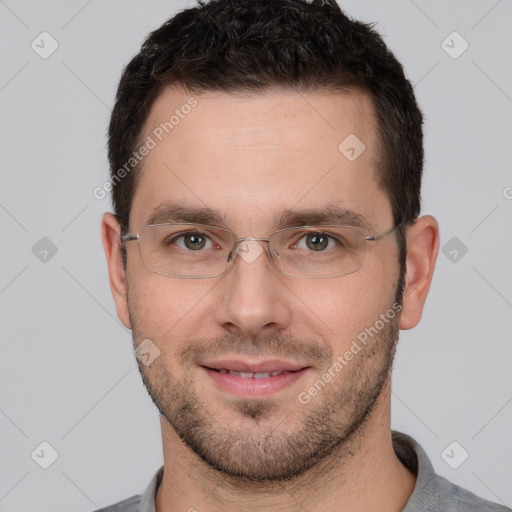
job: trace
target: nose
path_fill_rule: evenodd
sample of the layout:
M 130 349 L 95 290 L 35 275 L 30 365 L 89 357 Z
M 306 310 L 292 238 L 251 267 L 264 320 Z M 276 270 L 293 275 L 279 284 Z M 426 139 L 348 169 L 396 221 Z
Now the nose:
M 215 314 L 217 324 L 234 334 L 256 338 L 277 332 L 288 327 L 291 318 L 290 299 L 290 292 L 282 281 L 282 277 L 274 267 L 268 253 L 267 243 L 254 240 L 246 240 L 237 246 L 236 254 L 232 256 L 233 260 L 219 287 L 221 295 Z

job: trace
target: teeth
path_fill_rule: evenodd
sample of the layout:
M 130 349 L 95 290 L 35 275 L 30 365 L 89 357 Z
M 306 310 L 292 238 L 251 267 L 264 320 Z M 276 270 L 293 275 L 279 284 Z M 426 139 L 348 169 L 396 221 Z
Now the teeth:
M 253 378 L 257 379 L 268 378 L 276 376 L 282 374 L 290 373 L 289 371 L 285 371 L 261 372 L 239 372 L 232 370 L 225 369 L 221 369 L 220 372 L 225 374 L 226 373 L 243 378 Z
M 255 379 L 264 378 L 269 378 L 271 374 L 268 372 L 257 372 L 259 373 L 254 373 L 254 377 Z

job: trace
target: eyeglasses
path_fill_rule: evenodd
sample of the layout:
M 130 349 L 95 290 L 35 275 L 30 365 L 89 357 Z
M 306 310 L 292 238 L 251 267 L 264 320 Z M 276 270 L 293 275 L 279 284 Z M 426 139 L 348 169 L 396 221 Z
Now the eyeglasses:
M 274 231 L 266 238 L 257 238 L 251 237 L 239 238 L 230 230 L 216 226 L 188 223 L 147 224 L 138 234 L 125 233 L 121 235 L 121 244 L 137 241 L 142 261 L 147 269 L 155 273 L 171 277 L 192 279 L 216 277 L 222 275 L 233 262 L 238 254 L 250 264 L 262 251 L 259 241 L 268 243 L 268 255 L 282 274 L 295 277 L 322 278 L 337 277 L 353 273 L 360 269 L 364 259 L 366 243 L 380 240 L 397 229 L 398 225 L 379 234 L 369 236 L 366 230 L 359 227 L 350 226 L 328 225 L 292 227 Z

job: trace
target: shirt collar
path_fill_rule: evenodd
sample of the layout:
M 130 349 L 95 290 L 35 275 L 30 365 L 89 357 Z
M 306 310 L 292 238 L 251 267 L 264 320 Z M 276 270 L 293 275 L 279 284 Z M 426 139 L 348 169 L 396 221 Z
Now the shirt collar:
M 159 486 L 161 482 L 163 476 L 164 466 L 162 465 L 156 472 L 152 478 L 148 486 L 142 495 L 141 500 L 139 506 L 139 512 L 156 512 L 156 494 Z
M 420 445 L 412 438 L 405 434 L 393 430 L 392 435 L 393 447 L 397 456 L 404 466 L 417 476 L 416 484 L 412 494 L 402 512 L 421 512 L 425 510 L 440 510 L 443 508 L 440 503 L 441 495 L 441 490 L 438 477 L 427 455 Z

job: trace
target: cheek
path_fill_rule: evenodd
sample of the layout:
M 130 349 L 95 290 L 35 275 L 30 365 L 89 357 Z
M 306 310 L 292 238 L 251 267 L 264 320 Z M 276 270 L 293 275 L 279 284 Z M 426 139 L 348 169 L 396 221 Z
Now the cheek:
M 297 303 L 296 315 L 305 315 L 305 318 L 297 318 L 299 324 L 320 332 L 324 338 L 332 347 L 336 354 L 343 353 L 357 336 L 367 328 L 374 325 L 377 320 L 391 308 L 394 302 L 395 292 L 398 276 L 398 264 L 393 265 L 394 254 L 387 254 L 378 260 L 368 259 L 358 272 L 329 280 L 318 280 L 303 284 L 296 288 L 296 294 L 303 301 Z
M 336 278 L 327 283 L 321 283 L 316 291 L 310 288 L 301 292 L 306 309 L 311 309 L 318 317 L 315 322 L 323 321 L 330 335 L 341 341 L 346 340 L 362 325 L 368 320 L 372 318 L 382 302 L 361 277 L 355 274 Z
M 133 272 L 129 278 L 129 297 L 132 320 L 135 326 L 138 337 L 142 336 L 161 341 L 166 343 L 174 338 L 180 339 L 194 333 L 197 335 L 198 315 L 200 316 L 203 302 L 213 284 L 205 281 L 183 280 L 158 275 L 143 268 L 140 272 Z M 203 318 L 205 313 L 202 311 Z

